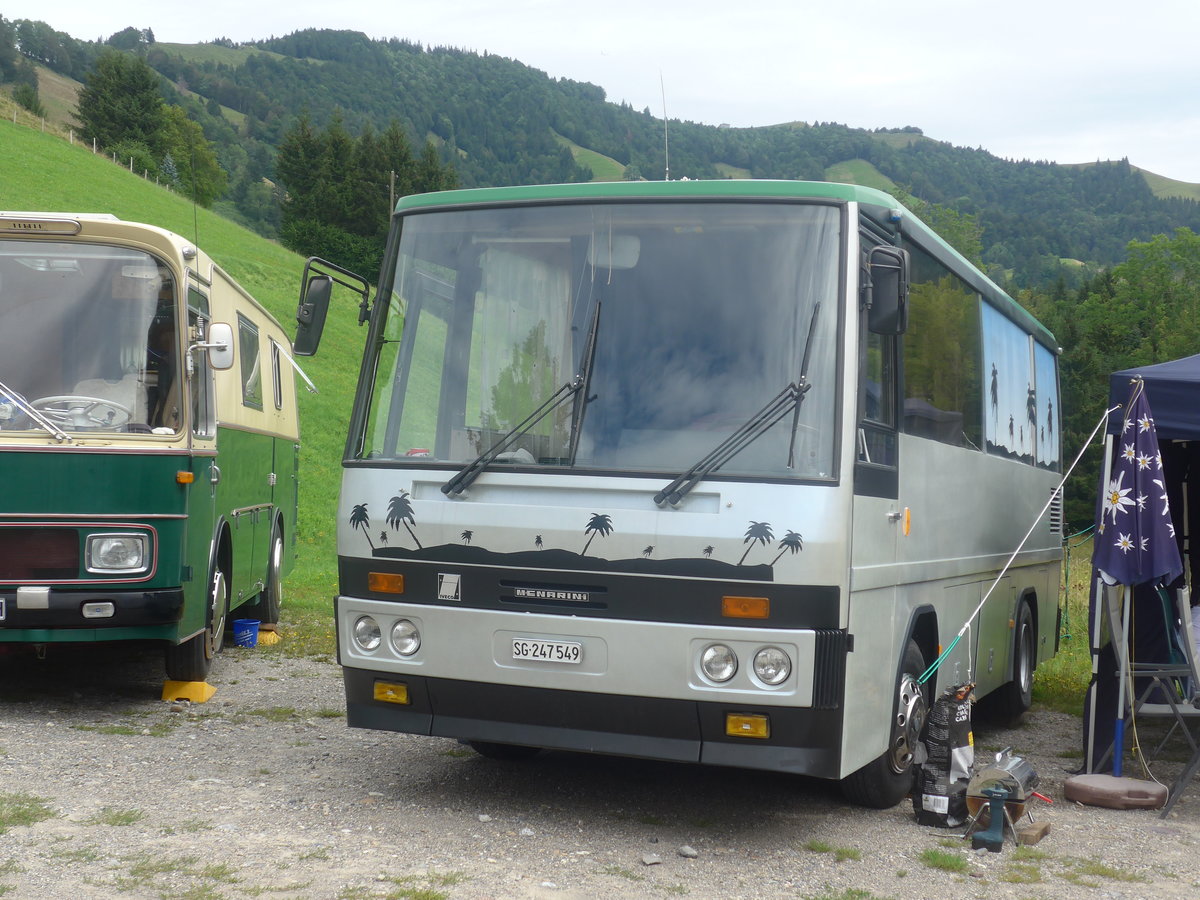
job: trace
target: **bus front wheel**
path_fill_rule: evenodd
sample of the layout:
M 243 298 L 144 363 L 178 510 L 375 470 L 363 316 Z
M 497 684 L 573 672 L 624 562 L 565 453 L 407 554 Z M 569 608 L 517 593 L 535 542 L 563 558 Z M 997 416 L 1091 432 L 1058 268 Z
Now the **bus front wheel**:
M 924 656 L 915 642 L 910 640 L 907 645 L 897 681 L 895 700 L 888 747 L 880 756 L 841 781 L 843 795 L 853 804 L 873 808 L 889 808 L 896 805 L 908 795 L 912 787 L 915 773 L 914 757 L 928 710 L 927 690 L 917 681 L 926 667 Z
M 214 566 L 209 586 L 205 628 L 187 641 L 167 648 L 165 656 L 167 678 L 176 681 L 204 681 L 208 676 L 213 659 L 223 645 L 228 606 L 228 587 L 224 572 L 219 566 Z

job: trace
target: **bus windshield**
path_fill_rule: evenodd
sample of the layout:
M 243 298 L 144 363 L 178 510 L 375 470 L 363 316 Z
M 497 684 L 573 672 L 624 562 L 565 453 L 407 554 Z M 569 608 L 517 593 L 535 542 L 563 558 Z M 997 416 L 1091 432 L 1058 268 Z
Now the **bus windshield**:
M 807 393 L 797 415 L 788 414 L 725 461 L 720 472 L 769 478 L 831 478 L 835 476 L 837 291 L 843 228 L 841 208 L 826 203 L 659 202 L 529 205 L 424 212 L 404 218 L 391 291 L 384 293 L 373 381 L 357 443 L 358 458 L 467 464 L 507 437 L 505 448 L 490 464 L 595 469 L 677 475 L 702 458 L 799 378 L 808 347 Z M 546 403 L 541 419 L 526 421 Z
M 94 244 L 0 239 L 0 341 L 0 433 L 38 431 L 57 434 L 132 433 L 174 434 L 180 426 L 178 335 L 176 329 L 174 281 L 167 267 L 143 251 Z

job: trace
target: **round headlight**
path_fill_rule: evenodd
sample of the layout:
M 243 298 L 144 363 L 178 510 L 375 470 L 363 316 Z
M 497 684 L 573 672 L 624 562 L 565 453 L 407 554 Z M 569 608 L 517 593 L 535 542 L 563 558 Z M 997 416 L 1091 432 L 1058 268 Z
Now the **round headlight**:
M 733 677 L 737 670 L 738 666 L 736 655 L 727 645 L 715 644 L 707 647 L 703 652 L 701 658 L 701 669 L 708 678 L 716 682 L 724 682 Z
M 355 621 L 353 628 L 353 639 L 359 648 L 367 652 L 374 651 L 381 644 L 381 630 L 377 622 L 371 616 L 362 616 Z
M 791 660 L 784 651 L 776 647 L 766 647 L 759 650 L 754 657 L 753 665 L 755 674 L 759 680 L 768 685 L 778 685 L 787 679 L 791 670 Z
M 407 619 L 400 619 L 393 626 L 391 630 L 391 643 L 396 652 L 403 656 L 410 656 L 418 651 L 421 645 L 421 635 L 415 624 Z

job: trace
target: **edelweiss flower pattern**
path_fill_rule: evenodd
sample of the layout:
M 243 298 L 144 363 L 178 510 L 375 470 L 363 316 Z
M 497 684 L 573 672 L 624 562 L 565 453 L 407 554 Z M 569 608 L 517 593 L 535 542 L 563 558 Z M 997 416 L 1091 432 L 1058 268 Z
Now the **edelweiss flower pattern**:
M 1182 571 L 1162 470 L 1162 460 L 1149 404 L 1139 379 L 1133 390 L 1120 440 L 1114 456 L 1111 476 L 1105 488 L 1092 563 L 1121 584 L 1138 584 L 1161 576 L 1170 580 Z

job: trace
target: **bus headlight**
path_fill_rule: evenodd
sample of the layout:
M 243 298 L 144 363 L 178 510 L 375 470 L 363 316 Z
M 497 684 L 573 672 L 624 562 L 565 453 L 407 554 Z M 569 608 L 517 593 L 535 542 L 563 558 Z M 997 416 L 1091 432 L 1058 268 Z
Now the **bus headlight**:
M 146 534 L 132 533 L 116 534 L 89 534 L 86 544 L 86 567 L 89 572 L 98 573 L 136 573 L 145 571 L 148 566 L 148 538 Z
M 722 644 L 714 644 L 707 647 L 702 653 L 700 663 L 703 673 L 711 680 L 720 683 L 728 681 L 736 674 L 738 666 L 736 655 L 729 647 Z
M 421 645 L 421 635 L 415 624 L 408 619 L 400 619 L 393 626 L 391 630 L 391 643 L 396 652 L 402 656 L 410 656 L 416 653 Z
M 791 660 L 784 651 L 776 647 L 766 647 L 759 650 L 755 655 L 753 662 L 754 674 L 766 685 L 778 685 L 785 681 L 791 673 Z
M 371 652 L 378 648 L 381 642 L 381 630 L 377 622 L 371 616 L 361 616 L 355 622 L 352 629 L 353 639 L 356 645 L 364 651 Z

